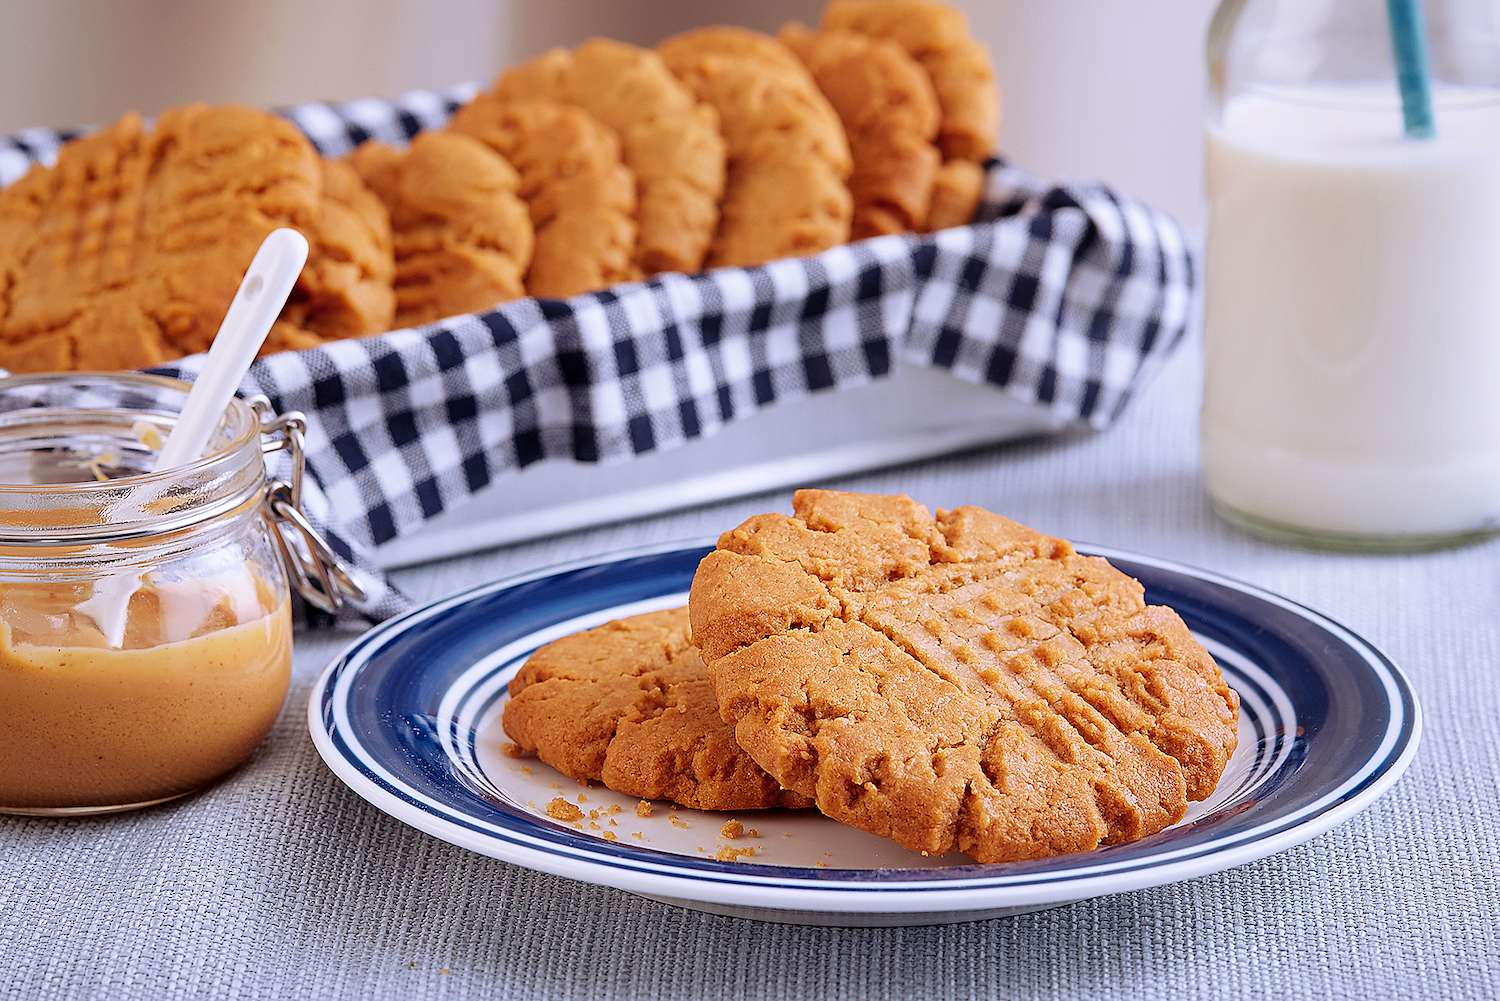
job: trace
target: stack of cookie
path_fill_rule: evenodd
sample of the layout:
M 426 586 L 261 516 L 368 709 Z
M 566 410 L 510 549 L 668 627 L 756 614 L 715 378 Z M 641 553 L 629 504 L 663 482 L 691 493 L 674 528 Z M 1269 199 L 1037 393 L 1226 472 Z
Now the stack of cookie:
M 1238 698 L 1175 611 L 1145 604 L 1141 585 L 1101 559 L 1077 554 L 1070 545 L 973 506 L 932 514 L 908 498 L 804 490 L 795 494 L 793 515 L 758 515 L 724 535 L 696 571 L 688 609 L 642 615 L 556 641 L 538 650 L 513 680 L 502 723 L 512 741 L 572 778 L 596 780 L 629 795 L 724 811 L 812 803 L 826 816 L 931 855 L 959 850 L 984 863 L 1047 857 L 1145 837 L 1180 821 L 1188 803 L 1211 795 L 1236 746 Z
M 371 335 L 494 306 L 519 296 L 565 297 L 668 271 L 754 265 L 779 258 L 814 254 L 852 239 L 961 224 L 972 218 L 996 135 L 999 96 L 988 57 L 957 10 L 935 0 L 832 0 L 816 31 L 791 23 L 775 37 L 734 27 L 697 28 L 648 49 L 604 39 L 550 52 L 504 72 L 440 131 L 420 135 L 404 150 L 367 142 L 345 160 L 322 159 L 299 130 L 274 115 L 238 106 L 172 108 L 148 130 L 136 114 L 62 148 L 55 167 L 37 167 L 0 196 L 0 366 L 17 372 L 147 367 L 206 349 L 259 242 L 274 228 L 290 225 L 308 236 L 313 254 L 265 351 L 310 347 L 331 339 Z
M 571 51 L 558 48 L 508 70 L 453 117 L 446 130 L 474 137 L 516 170 L 535 231 L 533 257 L 521 261 L 526 295 L 559 298 L 666 271 L 692 271 L 707 266 L 750 266 L 783 257 L 809 255 L 858 238 L 962 224 L 970 219 L 981 195 L 982 164 L 994 148 L 999 111 L 993 68 L 959 11 L 934 0 L 833 0 L 817 32 L 791 23 L 777 37 L 725 26 L 690 30 L 648 49 L 596 38 Z M 477 262 L 464 252 L 463 281 L 446 282 L 430 257 L 402 252 L 409 225 L 431 234 L 430 220 L 414 219 L 399 200 L 389 201 L 395 232 L 398 301 L 405 285 L 424 290 L 428 313 L 397 315 L 400 323 L 486 307 L 501 283 L 467 279 Z M 401 153 L 360 149 L 351 160 L 367 178 L 370 161 L 384 171 Z M 509 273 L 515 260 L 494 262 Z M 461 215 L 449 224 L 462 231 Z

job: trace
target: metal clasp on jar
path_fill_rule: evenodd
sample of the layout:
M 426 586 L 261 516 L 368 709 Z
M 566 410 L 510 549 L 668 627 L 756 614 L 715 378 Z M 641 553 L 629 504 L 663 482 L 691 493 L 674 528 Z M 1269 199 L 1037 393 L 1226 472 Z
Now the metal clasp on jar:
M 305 415 L 295 411 L 277 415 L 264 395 L 258 395 L 245 400 L 259 419 L 264 455 L 287 450 L 291 464 L 290 482 L 268 476 L 263 495 L 263 504 L 284 564 L 293 585 L 308 603 L 328 613 L 337 613 L 346 599 L 365 600 L 366 594 L 301 510 L 303 476 L 305 465 L 304 437 L 306 429 Z

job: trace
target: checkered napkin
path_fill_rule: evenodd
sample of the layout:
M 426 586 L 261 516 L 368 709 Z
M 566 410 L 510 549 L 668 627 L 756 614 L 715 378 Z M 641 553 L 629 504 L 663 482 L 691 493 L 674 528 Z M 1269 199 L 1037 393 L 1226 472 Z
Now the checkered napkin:
M 1189 321 L 1195 270 L 1181 230 L 1170 218 L 1091 182 L 1044 186 L 1019 169 L 995 160 L 988 167 L 986 196 L 973 224 L 932 234 L 882 237 L 832 249 L 814 257 L 694 274 L 666 274 L 565 300 L 524 299 L 414 329 L 267 357 L 253 365 L 242 390 L 267 394 L 278 411 L 299 410 L 308 416 L 306 510 L 370 594 L 355 610 L 374 620 L 407 607 L 369 558 L 373 548 L 466 501 L 497 478 L 544 459 L 612 463 L 702 437 L 782 402 L 886 379 L 902 364 L 930 366 L 1021 399 L 1071 424 L 1101 429 L 1109 425 L 1184 333 Z M 472 85 L 445 92 L 415 92 L 397 100 L 301 105 L 284 110 L 326 155 L 339 156 L 369 137 L 402 144 L 419 130 L 437 126 L 476 89 Z M 14 179 L 31 160 L 48 158 L 65 134 L 33 130 L 0 142 L 0 180 Z M 160 371 L 191 378 L 203 360 L 200 355 Z

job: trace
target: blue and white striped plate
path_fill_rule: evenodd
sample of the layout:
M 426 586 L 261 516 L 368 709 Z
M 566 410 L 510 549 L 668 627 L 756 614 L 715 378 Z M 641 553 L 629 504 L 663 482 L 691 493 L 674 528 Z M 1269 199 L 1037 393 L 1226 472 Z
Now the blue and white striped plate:
M 629 553 L 484 585 L 383 623 L 352 644 L 321 676 L 308 703 L 311 736 L 328 765 L 353 790 L 392 817 L 450 843 L 519 865 L 716 913 L 802 923 L 870 925 L 938 923 L 1016 913 L 1224 870 L 1301 843 L 1351 817 L 1383 793 L 1412 761 L 1420 730 L 1420 711 L 1406 678 L 1382 653 L 1340 625 L 1287 599 L 1222 577 L 1147 557 L 1083 546 L 1143 582 L 1148 602 L 1174 607 L 1214 656 L 1242 700 L 1239 746 L 1215 794 L 1170 829 L 1139 841 L 1047 860 L 980 866 L 961 855 L 927 858 L 805 810 L 736 813 L 745 833 L 722 827 L 728 816 L 659 805 L 640 818 L 635 800 L 566 779 L 538 761 L 508 758 L 497 722 L 509 678 L 534 648 L 559 636 L 635 612 L 682 604 L 705 545 Z

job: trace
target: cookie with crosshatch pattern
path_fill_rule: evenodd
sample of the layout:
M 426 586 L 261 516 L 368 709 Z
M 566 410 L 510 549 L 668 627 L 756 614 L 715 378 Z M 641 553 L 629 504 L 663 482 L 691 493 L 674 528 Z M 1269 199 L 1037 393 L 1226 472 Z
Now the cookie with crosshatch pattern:
M 851 239 L 924 229 L 935 179 L 942 157 L 934 142 L 939 122 L 938 102 L 924 69 L 896 43 L 850 31 L 810 31 L 795 21 L 784 26 L 776 36 L 801 59 L 842 120 L 850 146 L 853 168 L 847 183 L 853 200 Z
M 1000 115 L 1000 97 L 994 68 L 986 48 L 970 34 L 966 17 L 957 7 L 934 0 L 829 0 L 819 24 L 823 33 L 853 32 L 900 45 L 927 72 L 940 108 L 940 121 L 935 141 L 944 159 L 933 180 L 925 227 L 932 230 L 969 223 L 981 199 L 984 179 L 983 165 L 995 151 Z
M 498 152 L 520 174 L 519 195 L 527 203 L 535 233 L 530 266 L 525 277 L 525 292 L 536 297 L 567 297 L 642 277 L 633 257 L 637 233 L 637 194 L 634 174 L 621 158 L 621 143 L 616 133 L 579 108 L 548 100 L 507 100 L 488 90 L 457 110 L 446 126 L 449 131 L 472 136 Z
M 720 710 L 740 746 L 782 786 L 812 798 L 826 815 L 927 853 L 964 852 L 983 863 L 1053 856 L 1148 836 L 1182 819 L 1187 802 L 1210 795 L 1235 747 L 1238 698 L 1175 611 L 1143 602 L 1143 586 L 1102 559 L 1080 555 L 1068 544 L 974 506 L 932 514 L 910 498 L 805 490 L 794 495 L 794 515 L 757 515 L 723 536 L 697 569 L 690 595 L 692 633 L 709 668 Z
M 519 175 L 501 155 L 475 138 L 452 132 L 429 131 L 418 134 L 404 151 L 372 139 L 362 144 L 346 160 L 389 210 L 395 258 L 396 327 L 411 327 L 462 313 L 479 311 L 525 295 L 523 277 L 530 263 L 535 237 L 528 207 L 518 196 Z
M 716 108 L 726 150 L 726 180 L 718 227 L 706 263 L 710 266 L 753 266 L 776 258 L 813 255 L 849 240 L 853 203 L 846 183 L 852 167 L 847 137 L 838 115 L 795 54 L 773 37 L 742 28 L 715 26 L 685 31 L 660 42 L 656 49 L 665 63 L 699 100 Z
M 644 799 L 667 799 L 696 809 L 731 810 L 809 806 L 807 798 L 783 790 L 739 748 L 719 714 L 705 668 L 689 636 L 687 608 L 636 615 L 559 639 L 536 650 L 510 683 L 511 698 L 503 711 L 502 728 L 519 746 L 571 778 L 601 781 L 610 789 Z
M 265 347 L 265 352 L 388 330 L 393 311 L 391 235 L 385 210 L 345 164 L 323 161 L 297 127 L 273 114 L 242 106 L 190 104 L 165 110 L 150 126 L 135 112 L 62 146 L 54 166 L 37 165 L 0 195 L 0 365 L 13 371 L 113 370 L 154 365 L 207 349 L 261 241 L 278 226 L 298 229 L 309 239 L 309 258 Z
M 672 73 L 656 52 L 621 42 L 594 37 L 571 51 L 556 47 L 520 65 L 503 71 L 488 92 L 499 101 L 550 100 L 580 108 L 619 135 L 622 159 L 635 175 L 638 194 L 637 264 L 647 276 L 662 271 L 695 271 L 701 267 L 718 223 L 718 202 L 724 189 L 725 151 L 714 107 L 699 101 Z

